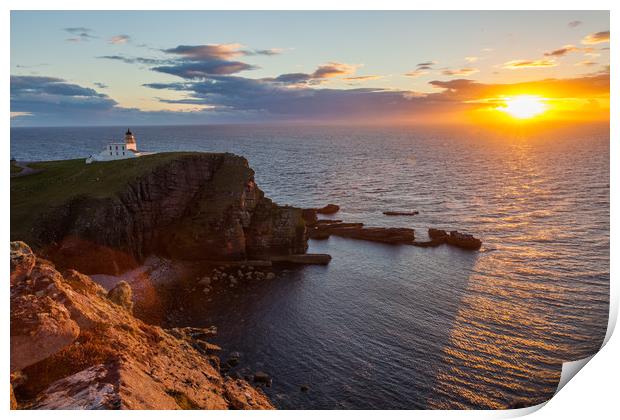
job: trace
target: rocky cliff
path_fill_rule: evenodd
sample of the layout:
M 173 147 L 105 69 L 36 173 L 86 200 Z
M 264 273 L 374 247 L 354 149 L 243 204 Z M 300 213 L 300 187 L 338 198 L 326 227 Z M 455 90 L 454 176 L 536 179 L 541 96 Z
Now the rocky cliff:
M 274 408 L 265 395 L 245 381 L 221 376 L 219 369 L 219 360 L 213 353 L 219 349 L 205 340 L 213 331 L 190 328 L 167 330 L 147 324 L 133 317 L 127 301 L 130 292 L 124 284 L 119 291 L 108 293 L 88 277 L 74 270 L 59 272 L 51 262 L 36 257 L 27 245 L 21 242 L 11 242 L 11 408 L 56 409 L 267 409 Z
M 305 226 L 300 209 L 273 204 L 256 185 L 253 172 L 244 158 L 230 154 L 185 153 L 181 154 L 169 153 L 122 161 L 97 163 L 90 166 L 76 161 L 74 169 L 56 173 L 51 169 L 35 175 L 12 180 L 12 203 L 29 203 L 31 194 L 51 195 L 49 188 L 59 190 L 52 198 L 56 203 L 35 215 L 12 221 L 11 231 L 26 232 L 21 238 L 12 233 L 12 238 L 31 242 L 44 256 L 63 268 L 75 268 L 86 273 L 116 273 L 134 265 L 150 254 L 156 254 L 177 259 L 196 260 L 231 260 L 263 258 L 270 255 L 283 255 L 305 253 L 307 246 Z M 53 185 L 29 185 L 47 177 L 55 177 Z M 71 182 L 79 193 L 67 193 L 72 187 Z M 138 164 L 146 168 L 140 172 Z M 90 186 L 83 185 L 92 180 Z

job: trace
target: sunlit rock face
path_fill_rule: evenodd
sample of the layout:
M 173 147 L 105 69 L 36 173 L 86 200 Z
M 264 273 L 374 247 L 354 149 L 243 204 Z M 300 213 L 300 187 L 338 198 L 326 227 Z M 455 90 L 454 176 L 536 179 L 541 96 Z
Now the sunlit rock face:
M 220 349 L 203 340 L 214 332 L 206 330 L 204 334 L 171 334 L 159 327 L 149 325 L 133 317 L 125 300 L 115 295 L 109 297 L 105 290 L 87 276 L 71 269 L 61 274 L 49 261 L 38 258 L 23 244 L 12 244 L 11 249 L 20 248 L 20 253 L 11 253 L 11 275 L 22 272 L 11 285 L 11 375 L 16 399 L 14 408 L 43 409 L 272 409 L 272 405 L 263 393 L 242 380 L 223 379 L 219 371 L 219 360 L 215 354 Z M 121 296 L 125 297 L 129 294 L 124 290 Z M 31 261 L 34 265 L 28 270 Z
M 75 268 L 86 273 L 103 273 L 116 274 L 137 264 L 150 254 L 188 260 L 232 260 L 306 252 L 307 245 L 304 222 L 301 215 L 301 209 L 277 205 L 267 198 L 254 181 L 254 173 L 244 158 L 230 154 L 205 154 L 198 153 L 183 156 L 165 163 L 137 179 L 128 179 L 125 190 L 104 199 L 84 197 L 75 198 L 38 219 L 34 230 L 43 253 L 60 267 Z

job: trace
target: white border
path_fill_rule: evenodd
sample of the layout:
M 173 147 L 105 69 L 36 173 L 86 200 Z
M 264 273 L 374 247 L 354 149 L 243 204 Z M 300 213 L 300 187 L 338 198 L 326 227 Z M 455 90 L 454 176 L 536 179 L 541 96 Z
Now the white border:
M 4 143 L 1 156 L 6 163 L 9 159 L 10 95 L 9 90 L 10 10 L 140 10 L 309 10 L 570 10 L 611 10 L 611 27 L 613 34 L 618 27 L 618 2 L 599 0 L 557 2 L 538 0 L 503 1 L 477 0 L 462 1 L 454 0 L 417 1 L 391 0 L 374 1 L 364 0 L 353 1 L 317 0 L 310 2 L 294 2 L 283 0 L 229 0 L 225 2 L 190 0 L 163 1 L 159 0 L 144 1 L 110 0 L 105 1 L 63 0 L 53 2 L 41 0 L 6 0 L 2 2 L 4 10 L 1 19 L 4 82 L 2 88 L 4 115 L 3 123 Z M 532 414 L 532 418 L 611 418 L 612 413 L 617 416 L 618 355 L 620 347 L 617 337 L 610 337 L 617 319 L 618 307 L 618 287 L 613 275 L 619 255 L 618 248 L 612 240 L 610 253 L 611 261 L 611 303 L 609 325 L 605 347 L 583 368 L 578 380 L 572 381 L 538 411 Z M 157 419 L 181 416 L 185 418 L 198 418 L 206 415 L 217 418 L 291 416 L 302 419 L 317 416 L 336 417 L 351 416 L 366 418 L 383 414 L 395 418 L 409 418 L 413 416 L 420 418 L 492 418 L 521 416 L 539 408 L 505 411 L 439 411 L 391 411 L 387 413 L 376 411 L 325 411 L 315 412 L 305 411 L 260 413 L 256 412 L 147 412 L 91 412 L 88 416 L 107 416 L 111 415 L 136 418 L 144 415 Z M 619 180 L 618 144 L 618 112 L 616 92 L 620 92 L 617 75 L 611 72 L 611 116 L 610 180 Z M 8 414 L 14 418 L 82 418 L 84 412 L 53 412 L 13 411 Z M 6 203 L 1 209 L 4 223 L 0 224 L 5 246 L 5 258 L 1 260 L 4 273 L 8 274 L 9 207 Z M 6 379 L 9 375 L 9 344 L 5 338 L 1 351 Z M 10 197 L 10 181 L 7 170 L 1 186 L 0 197 Z M 616 184 L 612 182 L 610 193 L 612 215 L 614 209 L 618 208 L 618 196 Z M 1 313 L 4 337 L 8 339 L 9 323 L 9 312 L 6 308 Z M 9 384 L 7 380 L 1 384 L 4 406 L 8 409 Z M 9 283 L 7 274 L 2 291 L 4 302 L 9 302 Z M 617 237 L 618 231 L 613 215 L 611 221 L 611 238 Z M 611 53 L 611 69 L 618 68 L 617 56 Z

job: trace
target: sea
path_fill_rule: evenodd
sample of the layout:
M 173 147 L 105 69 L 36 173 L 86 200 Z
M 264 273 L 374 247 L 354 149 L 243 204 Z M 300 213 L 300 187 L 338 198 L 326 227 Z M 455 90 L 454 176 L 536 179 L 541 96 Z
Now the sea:
M 327 253 L 334 257 L 328 266 L 308 266 L 283 270 L 275 279 L 232 292 L 216 302 L 197 301 L 191 304 L 170 306 L 177 313 L 175 326 L 218 326 L 218 336 L 213 340 L 224 348 L 223 360 L 233 351 L 241 353 L 240 363 L 250 371 L 264 371 L 272 377 L 272 385 L 264 390 L 279 409 L 455 409 L 524 407 L 551 399 L 559 380 L 562 363 L 593 355 L 602 345 L 608 323 L 610 267 L 610 218 L 609 127 L 549 127 L 538 131 L 524 127 L 485 130 L 450 127 L 350 127 L 238 125 L 209 126 L 152 126 L 132 127 L 140 149 L 152 151 L 192 151 L 231 152 L 247 158 L 260 188 L 277 203 L 308 207 L 337 203 L 342 209 L 333 217 L 370 226 L 412 227 L 421 240 L 429 227 L 457 230 L 482 238 L 483 246 L 477 253 L 446 246 L 431 248 L 386 245 L 335 237 L 321 241 L 310 240 L 309 252 Z M 79 128 L 11 128 L 10 155 L 19 160 L 29 161 L 83 158 L 102 149 L 109 141 L 121 139 L 127 127 L 85 127 Z M 414 216 L 384 216 L 386 210 L 420 212 Z

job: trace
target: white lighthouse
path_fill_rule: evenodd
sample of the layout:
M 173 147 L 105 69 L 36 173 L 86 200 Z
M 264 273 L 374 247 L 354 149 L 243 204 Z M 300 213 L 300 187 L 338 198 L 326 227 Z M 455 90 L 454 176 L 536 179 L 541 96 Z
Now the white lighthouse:
M 136 140 L 134 135 L 133 134 L 129 128 L 125 134 L 125 148 L 128 150 L 132 150 L 135 152 L 137 152 Z
M 136 138 L 129 128 L 125 134 L 124 142 L 114 142 L 108 143 L 107 147 L 101 152 L 99 154 L 91 155 L 85 160 L 87 164 L 98 161 L 104 161 L 117 160 L 140 157 L 152 153 L 138 151 L 137 147 Z

